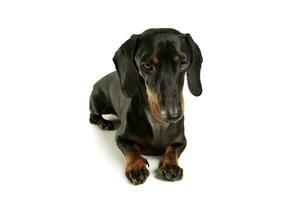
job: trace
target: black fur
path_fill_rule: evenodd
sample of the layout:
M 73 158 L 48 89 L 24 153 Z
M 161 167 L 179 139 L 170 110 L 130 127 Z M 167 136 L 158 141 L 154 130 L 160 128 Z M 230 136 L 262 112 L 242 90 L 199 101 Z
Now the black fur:
M 186 145 L 186 139 L 184 133 L 184 125 L 182 92 L 185 73 L 187 72 L 188 85 L 191 93 L 198 97 L 202 92 L 202 88 L 200 78 L 200 72 L 202 60 L 201 51 L 189 34 L 183 34 L 173 29 L 150 29 L 138 35 L 132 35 L 117 51 L 113 59 L 117 72 L 113 72 L 107 75 L 95 84 L 90 99 L 90 122 L 94 124 L 98 124 L 101 128 L 109 130 L 114 128 L 113 124 L 102 117 L 103 114 L 116 114 L 122 122 L 116 133 L 116 143 L 125 156 L 134 151 L 139 158 L 139 154 L 159 155 L 163 154 L 168 146 L 174 151 L 174 155 L 179 158 Z M 172 180 L 178 180 L 182 177 L 183 171 L 176 163 L 176 166 L 171 167 L 167 165 L 160 167 L 160 172 L 165 179 Z M 146 178 L 142 181 L 131 179 L 134 182 L 144 182 Z

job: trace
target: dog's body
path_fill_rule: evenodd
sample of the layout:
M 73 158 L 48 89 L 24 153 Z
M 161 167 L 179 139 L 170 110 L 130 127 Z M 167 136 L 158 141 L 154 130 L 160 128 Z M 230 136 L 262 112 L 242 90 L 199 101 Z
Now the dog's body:
M 102 129 L 114 129 L 113 123 L 102 118 L 102 114 L 116 114 L 122 122 L 117 131 L 116 140 L 117 145 L 125 156 L 127 162 L 126 167 L 126 175 L 133 184 L 139 184 L 144 182 L 149 174 L 146 166 L 148 163 L 140 154 L 155 155 L 164 155 L 160 163 L 159 170 L 163 176 L 168 180 L 180 180 L 184 171 L 178 165 L 178 159 L 186 145 L 186 139 L 184 133 L 183 100 L 182 91 L 184 81 L 184 77 L 186 70 L 188 75 L 188 83 L 190 90 L 195 96 L 199 96 L 202 92 L 199 74 L 202 60 L 201 53 L 197 45 L 193 41 L 189 35 L 185 35 L 173 29 L 150 29 L 139 35 L 134 35 L 120 47 L 113 58 L 117 72 L 112 72 L 97 82 L 94 87 L 90 100 L 90 109 L 91 113 L 90 118 L 91 123 L 98 124 Z
M 91 100 L 91 105 L 95 105 L 95 102 L 103 102 L 103 111 L 94 110 L 99 106 L 91 106 L 92 113 L 113 114 L 117 115 L 121 121 L 125 120 L 126 124 L 122 122 L 118 130 L 117 133 L 117 138 L 122 137 L 129 139 L 138 144 L 139 144 L 141 153 L 147 155 L 162 155 L 168 145 L 176 142 L 179 143 L 185 143 L 183 119 L 176 123 L 158 123 L 147 110 L 148 106 L 143 93 L 141 92 L 132 98 L 126 98 L 122 93 L 118 75 L 118 72 L 112 72 L 97 82 L 94 87 Z M 110 125 L 110 129 L 112 129 L 112 125 Z M 108 122 L 105 123 L 109 126 Z

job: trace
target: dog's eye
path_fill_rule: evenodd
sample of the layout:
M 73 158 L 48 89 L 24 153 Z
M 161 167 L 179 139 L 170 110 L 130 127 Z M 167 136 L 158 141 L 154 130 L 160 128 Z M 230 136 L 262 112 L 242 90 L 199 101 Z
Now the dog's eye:
M 187 61 L 181 61 L 180 64 L 179 68 L 181 69 L 179 70 L 184 70 L 188 68 L 189 66 L 189 62 Z
M 152 70 L 153 67 L 151 63 L 142 63 L 141 66 L 146 70 Z

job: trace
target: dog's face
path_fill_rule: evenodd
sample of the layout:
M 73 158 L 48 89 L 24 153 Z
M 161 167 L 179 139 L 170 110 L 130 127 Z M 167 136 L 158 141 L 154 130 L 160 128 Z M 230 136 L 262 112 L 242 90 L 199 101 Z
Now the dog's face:
M 140 77 L 144 83 L 150 109 L 152 114 L 157 120 L 174 123 L 180 120 L 183 115 L 183 100 L 182 91 L 186 71 L 188 75 L 188 83 L 190 90 L 195 96 L 199 96 L 202 92 L 199 74 L 202 60 L 200 51 L 198 47 L 193 41 L 189 35 L 182 34 L 172 29 L 150 29 L 139 35 L 134 35 L 125 43 L 119 48 L 114 57 L 114 62 L 120 78 L 122 89 L 126 97 L 132 97 L 137 91 Z
M 135 55 L 135 61 L 140 75 L 144 80 L 149 103 L 152 114 L 159 120 L 170 122 L 175 122 L 181 119 L 183 115 L 183 101 L 182 92 L 184 80 L 184 76 L 191 62 L 191 55 L 185 38 L 180 36 L 171 36 L 167 34 L 158 35 L 146 37 L 142 39 Z

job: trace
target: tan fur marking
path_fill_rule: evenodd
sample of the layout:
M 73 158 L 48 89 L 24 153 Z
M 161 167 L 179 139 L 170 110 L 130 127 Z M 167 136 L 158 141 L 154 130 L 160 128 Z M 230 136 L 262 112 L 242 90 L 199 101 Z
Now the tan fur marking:
M 180 99 L 180 103 L 182 111 L 183 114 L 184 112 L 184 99 L 182 94 L 181 93 Z
M 157 94 L 156 94 L 153 92 L 148 88 L 147 87 L 146 91 L 148 98 L 148 100 L 151 111 L 155 117 L 160 118 L 161 113 L 160 112 L 160 106 Z
M 146 167 L 146 164 L 143 158 L 138 158 L 138 159 L 130 161 L 131 162 L 127 162 L 125 169 L 126 172 L 128 172 L 132 170 L 138 171 Z
M 172 146 L 168 146 L 165 151 L 165 153 L 163 157 L 162 162 L 163 165 L 168 164 L 177 164 L 178 162 L 178 157 L 176 155 Z
M 159 61 L 158 57 L 154 56 L 152 59 L 152 60 L 154 64 L 158 64 L 159 62 Z
M 177 55 L 174 56 L 174 61 L 177 62 L 179 61 L 179 56 Z
M 126 164 L 125 171 L 127 172 L 131 170 L 137 170 L 141 169 L 146 166 L 146 163 L 144 159 L 139 152 L 139 147 L 136 145 L 134 145 L 134 151 L 130 152 L 129 151 L 126 155 L 125 153 Z
M 139 153 L 139 149 L 138 145 L 135 144 L 133 147 L 134 150 L 125 154 L 125 158 L 127 162 L 129 162 L 133 160 L 135 160 L 140 157 L 141 157 Z

